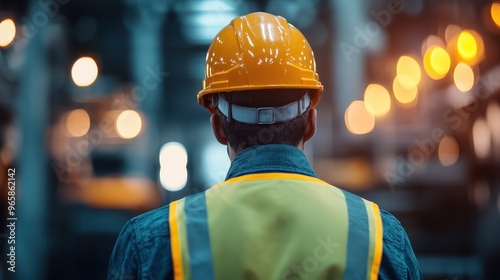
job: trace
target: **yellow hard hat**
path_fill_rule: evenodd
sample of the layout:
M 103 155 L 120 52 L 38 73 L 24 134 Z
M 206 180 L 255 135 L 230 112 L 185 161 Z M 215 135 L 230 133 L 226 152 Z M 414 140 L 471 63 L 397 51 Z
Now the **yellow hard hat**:
M 276 89 L 308 89 L 311 96 L 311 108 L 318 104 L 323 88 L 316 70 L 316 64 L 313 52 L 307 40 L 299 30 L 287 22 L 283 17 L 261 12 L 257 12 L 242 16 L 234 19 L 216 35 L 207 53 L 206 59 L 205 78 L 203 82 L 203 88 L 197 95 L 199 104 L 207 108 L 212 114 L 216 111 L 211 102 L 211 95 L 215 93 L 255 90 Z

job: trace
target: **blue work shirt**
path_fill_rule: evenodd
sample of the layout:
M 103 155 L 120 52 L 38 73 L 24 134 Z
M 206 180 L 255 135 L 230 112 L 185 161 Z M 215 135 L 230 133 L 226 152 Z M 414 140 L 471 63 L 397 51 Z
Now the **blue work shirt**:
M 108 273 L 108 280 L 121 279 L 140 280 L 151 279 L 173 279 L 173 273 L 169 227 L 168 219 L 169 215 L 169 206 L 167 205 L 131 219 L 123 228 L 116 242 L 111 258 Z M 287 145 L 273 145 L 254 146 L 246 149 L 238 154 L 233 161 L 227 174 L 226 179 L 254 173 L 281 172 L 294 173 L 317 177 L 302 151 L 297 148 Z M 379 272 L 379 279 L 422 279 L 420 269 L 407 235 L 399 221 L 388 212 L 381 210 L 381 215 L 383 227 L 383 251 L 382 260 Z

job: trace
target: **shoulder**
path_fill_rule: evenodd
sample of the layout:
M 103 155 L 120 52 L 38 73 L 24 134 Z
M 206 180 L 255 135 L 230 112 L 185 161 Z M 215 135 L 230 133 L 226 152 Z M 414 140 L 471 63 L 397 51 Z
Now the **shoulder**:
M 146 261 L 154 255 L 162 251 L 161 255 L 167 252 L 169 253 L 164 257 L 168 259 L 170 252 L 170 241 L 169 218 L 169 205 L 167 205 L 162 207 L 145 213 L 131 219 L 123 229 L 124 232 L 130 232 L 133 236 L 138 248 L 140 248 L 139 253 L 140 258 L 142 261 Z
M 395 248 L 399 251 L 403 251 L 402 243 L 404 242 L 403 238 L 406 234 L 403 227 L 398 219 L 390 213 L 384 210 L 380 210 L 380 212 L 383 228 L 384 235 L 383 236 L 384 240 L 384 244 L 396 245 Z
M 168 219 L 169 209 L 168 205 L 145 213 L 131 219 L 123 228 L 116 242 L 110 261 L 108 273 L 108 279 L 171 279 L 172 271 L 172 267 L 170 249 L 170 239 Z
M 415 255 L 409 239 L 404 229 L 399 220 L 387 211 L 381 210 L 380 212 L 383 228 L 383 255 L 379 273 L 380 279 L 422 279 L 420 268 Z
M 164 237 L 169 236 L 169 226 L 168 222 L 169 216 L 169 205 L 164 206 L 145 213 L 133 218 L 129 221 L 125 227 L 125 229 L 128 227 L 132 230 L 140 241 L 144 241 L 144 239 L 148 239 L 158 237 Z

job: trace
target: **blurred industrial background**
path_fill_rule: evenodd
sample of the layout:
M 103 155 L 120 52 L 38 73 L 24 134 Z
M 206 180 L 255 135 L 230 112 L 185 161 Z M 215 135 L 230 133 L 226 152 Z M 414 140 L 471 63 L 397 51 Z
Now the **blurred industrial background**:
M 376 202 L 399 218 L 409 235 L 426 279 L 500 279 L 500 3 L 496 0 L 353 0 L 349 1 L 319 0 L 100 0 L 0 0 L 0 140 L 1 234 L 0 279 L 105 279 L 108 262 L 116 237 L 127 220 L 134 216 L 189 194 L 199 192 L 224 179 L 229 163 L 224 146 L 219 145 L 211 134 L 208 112 L 197 105 L 196 94 L 201 89 L 206 51 L 215 34 L 234 17 L 254 11 L 266 11 L 283 16 L 305 33 L 315 52 L 318 69 L 325 91 L 319 106 L 319 130 L 305 149 L 320 178 Z M 16 273 L 8 271 L 7 219 L 15 209 L 16 225 Z M 14 176 L 16 182 L 16 208 L 8 210 L 8 180 Z M 9 176 L 9 168 L 15 168 L 15 175 Z

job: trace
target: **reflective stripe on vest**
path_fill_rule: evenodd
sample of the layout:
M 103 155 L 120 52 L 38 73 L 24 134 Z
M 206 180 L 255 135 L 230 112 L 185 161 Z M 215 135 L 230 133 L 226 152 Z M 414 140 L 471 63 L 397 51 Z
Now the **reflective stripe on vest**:
M 279 173 L 262 173 L 240 176 L 226 181 L 211 188 L 205 192 L 189 196 L 170 204 L 169 219 L 174 275 L 175 279 L 310 279 L 377 279 L 382 256 L 382 224 L 378 206 L 374 203 L 332 186 L 316 178 L 297 174 Z

